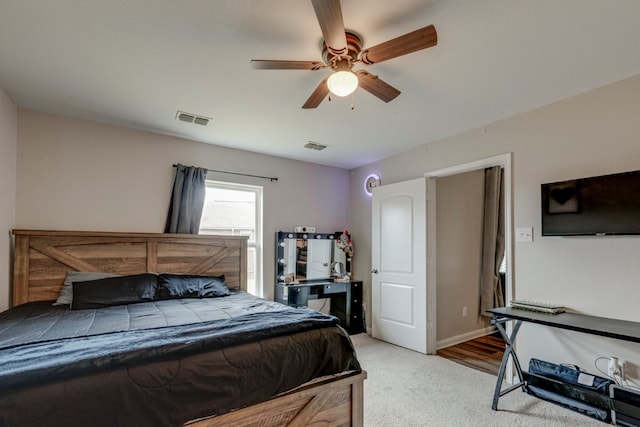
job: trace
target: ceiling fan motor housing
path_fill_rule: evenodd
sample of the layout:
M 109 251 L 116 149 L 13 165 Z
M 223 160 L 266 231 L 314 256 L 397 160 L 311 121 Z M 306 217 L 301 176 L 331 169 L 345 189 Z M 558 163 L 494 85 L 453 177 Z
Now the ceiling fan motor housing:
M 322 42 L 322 55 L 325 63 L 332 68 L 335 68 L 336 64 L 346 59 L 351 66 L 355 62 L 362 48 L 362 39 L 357 33 L 346 30 L 345 34 L 347 42 L 347 53 L 342 56 L 336 56 L 330 52 L 324 40 Z

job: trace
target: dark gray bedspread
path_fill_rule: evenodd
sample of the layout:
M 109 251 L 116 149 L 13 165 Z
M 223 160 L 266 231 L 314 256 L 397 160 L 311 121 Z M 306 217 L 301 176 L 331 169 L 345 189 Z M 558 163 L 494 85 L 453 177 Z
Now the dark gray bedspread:
M 117 332 L 156 328 L 231 319 L 247 314 L 286 311 L 294 309 L 272 301 L 263 300 L 245 292 L 234 292 L 229 297 L 200 299 L 161 300 L 145 303 L 113 306 L 96 309 L 69 310 L 67 306 L 52 306 L 50 302 L 28 303 L 0 313 L 0 349 L 14 345 L 66 338 L 71 338 Z
M 45 303 L 31 303 L 0 313 L 0 425 L 55 425 L 58 416 L 65 415 L 65 425 L 78 416 L 77 422 L 90 422 L 95 425 L 115 425 L 136 420 L 133 425 L 178 425 L 188 420 L 253 404 L 320 376 L 360 369 L 348 336 L 336 325 L 337 319 L 312 310 L 296 309 L 239 292 L 223 298 L 169 300 L 86 310 L 70 310 Z M 33 398 L 49 399 L 64 389 L 65 396 L 33 420 Z M 151 374 L 153 387 L 132 379 L 136 367 L 156 366 L 160 370 Z M 85 402 L 92 381 L 100 383 L 101 402 Z M 69 408 L 68 400 L 86 410 L 77 414 L 63 414 L 63 408 Z M 155 383 L 156 377 L 171 376 L 171 381 L 161 381 L 161 386 Z M 246 390 L 250 383 L 265 390 Z M 108 385 L 102 384 L 103 375 L 109 376 Z M 126 413 L 121 413 L 124 400 L 128 404 Z M 173 408 L 168 416 L 161 413 L 167 408 Z M 109 387 L 117 397 L 108 398 Z M 184 387 L 198 386 L 193 392 Z M 156 394 L 147 394 L 156 387 Z M 120 372 L 122 379 L 113 374 Z M 121 418 L 112 414 L 120 412 Z

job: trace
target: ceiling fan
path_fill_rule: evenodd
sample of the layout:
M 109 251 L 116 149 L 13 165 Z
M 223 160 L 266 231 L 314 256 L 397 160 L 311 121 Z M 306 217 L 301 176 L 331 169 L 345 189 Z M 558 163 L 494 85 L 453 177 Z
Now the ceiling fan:
M 437 34 L 434 26 L 430 25 L 369 48 L 362 50 L 362 42 L 360 36 L 354 32 L 345 30 L 342 15 L 340 0 L 311 0 L 323 35 L 322 51 L 323 61 L 251 60 L 252 68 L 262 70 L 315 70 L 330 68 L 334 72 L 327 78 L 323 79 L 302 107 L 303 109 L 316 108 L 330 92 L 338 96 L 348 96 L 359 86 L 385 102 L 391 101 L 399 95 L 400 91 L 365 70 L 353 70 L 353 66 L 359 62 L 365 65 L 370 65 L 437 45 Z

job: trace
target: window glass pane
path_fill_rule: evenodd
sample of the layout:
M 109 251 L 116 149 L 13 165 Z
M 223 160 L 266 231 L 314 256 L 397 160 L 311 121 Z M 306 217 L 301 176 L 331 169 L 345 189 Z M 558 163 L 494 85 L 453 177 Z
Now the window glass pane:
M 247 274 L 247 292 L 262 296 L 262 286 L 261 273 L 262 269 L 261 252 L 261 207 L 262 187 L 212 181 L 207 180 L 205 200 L 199 233 L 201 234 L 234 235 L 245 235 L 249 237 L 248 243 Z
M 254 242 L 256 238 L 256 194 L 252 191 L 245 191 L 217 188 L 208 185 L 206 190 L 205 203 L 201 220 L 200 229 L 203 234 L 242 235 L 249 235 L 249 240 Z
M 248 247 L 248 258 L 247 262 L 248 266 L 247 279 L 247 288 L 248 292 L 253 294 L 257 294 L 256 271 L 257 262 L 256 257 L 256 252 L 257 252 L 255 247 Z
M 499 269 L 499 273 L 506 273 L 506 256 L 504 256 Z

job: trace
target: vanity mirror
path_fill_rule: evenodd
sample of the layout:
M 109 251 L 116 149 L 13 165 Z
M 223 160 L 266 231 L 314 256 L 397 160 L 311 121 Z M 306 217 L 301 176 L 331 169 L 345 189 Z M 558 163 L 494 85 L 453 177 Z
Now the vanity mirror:
M 276 233 L 276 283 L 300 283 L 322 281 L 332 281 L 349 280 L 351 275 L 351 256 L 342 247 L 345 240 L 342 231 L 330 234 L 320 233 L 301 233 L 280 231 Z

